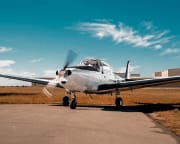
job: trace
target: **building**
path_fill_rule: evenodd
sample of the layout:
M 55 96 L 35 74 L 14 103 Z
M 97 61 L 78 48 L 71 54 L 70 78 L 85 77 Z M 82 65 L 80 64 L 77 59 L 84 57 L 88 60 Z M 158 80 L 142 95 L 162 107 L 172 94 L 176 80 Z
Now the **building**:
M 140 78 L 142 76 L 139 74 L 130 74 L 130 77 L 135 78 L 133 77 L 137 78 Z M 125 78 L 125 73 L 118 73 L 116 72 L 115 74 L 123 78 Z
M 155 72 L 155 77 L 162 77 L 162 72 Z
M 154 73 L 155 77 L 167 77 L 176 76 L 180 76 L 180 68 L 173 68 L 175 69 L 170 69 L 160 72 L 155 72 L 155 75 Z
M 175 69 L 170 69 L 160 72 L 155 72 L 155 76 L 156 78 L 160 78 L 163 77 L 161 78 L 165 77 L 180 76 L 180 68 L 173 68 Z M 166 84 L 159 86 L 162 87 L 167 87 L 170 88 L 168 87 L 179 88 L 180 86 L 180 82 L 176 82 L 172 83 Z
M 169 78 L 171 76 L 180 76 L 180 68 L 175 68 L 177 69 L 168 69 L 168 74 Z

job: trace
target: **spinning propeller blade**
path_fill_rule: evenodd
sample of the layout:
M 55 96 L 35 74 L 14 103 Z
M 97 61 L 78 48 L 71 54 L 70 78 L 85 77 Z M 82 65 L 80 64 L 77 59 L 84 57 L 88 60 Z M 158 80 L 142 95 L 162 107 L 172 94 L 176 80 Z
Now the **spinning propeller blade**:
M 63 69 L 64 70 L 76 59 L 77 55 L 77 53 L 72 50 L 69 50 L 68 54 L 67 55 L 65 63 Z

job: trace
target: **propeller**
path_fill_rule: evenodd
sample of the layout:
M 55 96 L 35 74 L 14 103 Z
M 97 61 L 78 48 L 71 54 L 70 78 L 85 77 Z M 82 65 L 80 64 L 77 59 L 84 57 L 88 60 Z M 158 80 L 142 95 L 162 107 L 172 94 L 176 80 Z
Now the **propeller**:
M 56 74 L 57 78 L 56 76 L 57 79 L 61 78 L 61 83 L 65 84 L 66 82 L 66 81 L 65 77 L 71 75 L 71 70 L 66 70 L 66 67 L 67 69 L 69 65 L 76 59 L 77 55 L 77 53 L 72 50 L 69 50 L 67 55 L 66 58 L 64 65 L 62 69 L 58 71 L 57 69 Z
M 62 79 L 60 80 L 62 84 L 65 84 L 66 83 L 66 79 L 63 77 L 70 75 L 71 75 L 71 71 L 70 70 L 66 70 L 67 67 L 76 59 L 77 55 L 77 53 L 72 50 L 69 50 L 67 55 L 66 58 L 63 68 L 63 70 L 62 68 L 59 72 L 57 69 L 56 74 L 56 80 L 57 80 L 61 77 Z M 50 89 L 48 88 L 55 88 L 56 86 L 51 84 L 50 82 L 47 86 L 42 89 L 42 91 L 46 96 L 50 98 L 51 97 L 54 95 L 49 91 Z
M 67 53 L 66 61 L 65 62 L 62 70 L 64 70 L 76 59 L 77 55 L 77 53 L 72 50 L 69 50 L 68 55 Z

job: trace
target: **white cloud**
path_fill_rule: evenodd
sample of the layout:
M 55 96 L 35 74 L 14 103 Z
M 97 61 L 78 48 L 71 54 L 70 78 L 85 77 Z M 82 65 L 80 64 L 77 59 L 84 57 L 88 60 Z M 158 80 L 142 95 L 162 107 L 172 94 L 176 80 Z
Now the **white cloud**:
M 12 65 L 16 63 L 14 60 L 0 60 L 0 74 L 6 74 L 19 76 L 28 77 L 32 77 L 36 76 L 36 73 L 29 72 L 25 71 L 21 71 L 19 72 L 15 71 L 11 68 L 11 64 Z M 29 86 L 32 84 L 29 82 L 20 81 L 11 79 L 4 78 L 0 78 L 0 86 Z
M 12 74 L 13 72 L 14 71 L 10 68 L 0 68 L 0 73 L 3 74 Z
M 157 50 L 162 48 L 162 45 L 159 44 L 154 46 L 156 48 L 154 49 L 158 49 Z
M 176 48 L 168 48 L 165 50 L 160 54 L 161 56 L 171 54 L 180 54 L 180 49 Z
M 0 86 L 31 86 L 31 83 L 29 82 L 20 81 L 11 79 L 1 78 L 0 79 Z
M 15 61 L 11 60 L 0 60 L 0 68 L 4 67 L 8 67 L 16 63 Z
M 44 58 L 37 58 L 39 59 L 34 59 L 29 62 L 33 63 L 38 63 L 44 60 Z
M 167 30 L 165 30 L 161 32 L 157 32 L 156 38 L 160 38 L 164 36 L 170 32 Z
M 94 21 L 98 22 L 109 23 L 113 21 L 112 19 L 94 19 Z
M 139 65 L 131 66 L 131 64 L 129 68 L 130 72 L 133 72 L 140 68 L 140 66 Z M 122 67 L 117 71 L 121 73 L 125 73 L 126 69 L 126 67 Z
M 105 34 L 104 32 L 99 32 L 95 35 L 97 35 L 97 37 L 102 38 L 106 35 Z
M 38 74 L 31 72 L 25 71 L 21 71 L 19 72 L 15 71 L 11 68 L 6 68 L 8 67 L 4 68 L 0 68 L 0 73 L 3 74 L 15 75 L 19 76 L 30 77 L 35 76 Z
M 22 72 L 18 72 L 17 75 L 20 75 L 26 77 L 33 77 L 37 75 L 37 74 L 33 72 L 23 71 Z
M 107 37 L 111 37 L 114 42 L 118 43 L 122 43 L 122 42 L 130 44 L 134 46 L 135 47 L 153 47 L 159 45 L 158 47 L 163 44 L 170 42 L 168 41 L 173 37 L 165 37 L 168 31 L 156 32 L 146 35 L 140 35 L 138 31 L 134 30 L 133 28 L 126 25 L 125 25 L 121 22 L 117 25 L 109 23 L 95 22 L 89 23 L 91 22 L 84 22 L 86 23 L 81 23 L 78 25 L 78 29 L 81 31 L 89 33 L 96 37 L 100 39 Z
M 31 83 L 29 82 L 27 82 L 16 80 L 4 78 L 0 78 L 0 86 L 31 86 Z M 36 73 L 29 72 L 25 71 L 19 72 L 15 71 L 11 68 L 0 68 L 0 73 L 3 74 L 16 75 L 16 76 L 31 77 L 36 76 Z
M 144 21 L 143 23 L 142 21 L 142 25 L 148 30 L 152 29 L 154 27 L 152 23 L 153 22 L 148 21 Z
M 48 69 L 49 70 L 44 70 L 44 75 L 47 76 L 53 76 L 54 78 L 56 70 L 52 70 Z
M 11 48 L 0 46 L 0 53 L 4 53 L 7 52 L 12 51 L 12 48 Z

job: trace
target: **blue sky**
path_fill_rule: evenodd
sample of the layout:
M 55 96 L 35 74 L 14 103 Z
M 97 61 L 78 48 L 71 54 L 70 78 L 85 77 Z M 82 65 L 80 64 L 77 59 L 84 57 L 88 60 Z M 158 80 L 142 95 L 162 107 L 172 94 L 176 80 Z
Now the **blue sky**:
M 130 59 L 132 64 L 133 72 L 148 76 L 152 76 L 155 71 L 161 71 L 170 68 L 175 68 L 180 67 L 180 24 L 179 15 L 180 11 L 179 7 L 180 3 L 178 0 L 168 1 L 158 0 L 151 0 L 147 1 L 141 0 L 134 1 L 128 0 L 113 0 L 109 1 L 99 0 L 93 0 L 89 1 L 85 0 L 60 0 L 15 0 L 0 0 L 0 72 L 5 72 L 14 74 L 33 75 L 39 76 L 46 75 L 52 75 L 56 69 L 61 68 L 64 62 L 67 53 L 69 49 L 75 50 L 78 54 L 78 57 L 73 64 L 77 64 L 82 58 L 90 56 L 105 59 L 110 63 L 115 71 L 122 71 L 128 59 Z

